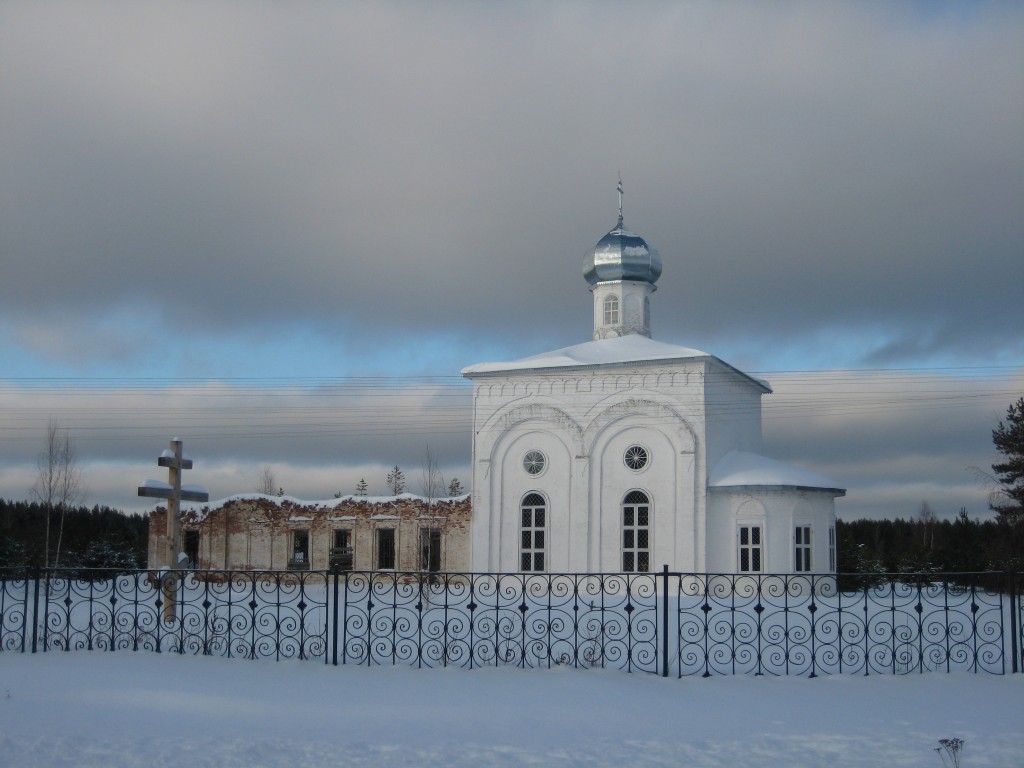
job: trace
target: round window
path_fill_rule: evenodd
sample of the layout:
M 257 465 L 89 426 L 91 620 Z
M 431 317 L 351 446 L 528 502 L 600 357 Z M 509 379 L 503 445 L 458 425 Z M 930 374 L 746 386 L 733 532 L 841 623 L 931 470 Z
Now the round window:
M 538 475 L 545 469 L 546 461 L 544 454 L 537 450 L 532 450 L 527 452 L 523 459 L 523 466 L 526 472 L 531 475 Z
M 649 458 L 648 452 L 644 447 L 637 445 L 633 445 L 626 449 L 624 456 L 624 463 L 630 470 L 637 471 L 641 470 L 648 464 Z

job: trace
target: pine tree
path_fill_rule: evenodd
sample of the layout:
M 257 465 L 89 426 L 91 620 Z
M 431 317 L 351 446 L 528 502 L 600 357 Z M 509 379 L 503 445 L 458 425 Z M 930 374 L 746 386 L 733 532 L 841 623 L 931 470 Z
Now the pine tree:
M 992 435 L 996 449 L 1005 457 L 1005 461 L 991 465 L 1002 487 L 990 501 L 990 508 L 996 512 L 999 519 L 1011 524 L 1024 523 L 1024 396 L 1008 408 L 1005 424 L 1001 420 Z
M 356 486 L 355 493 L 356 496 L 367 496 L 368 487 L 367 483 L 364 478 L 361 478 Z
M 460 482 L 457 478 L 453 478 L 450 482 L 447 489 L 449 497 L 454 497 L 463 495 L 465 492 Z
M 406 483 L 404 474 L 397 464 L 387 476 L 386 481 L 388 487 L 393 495 L 396 496 L 404 492 L 406 487 Z

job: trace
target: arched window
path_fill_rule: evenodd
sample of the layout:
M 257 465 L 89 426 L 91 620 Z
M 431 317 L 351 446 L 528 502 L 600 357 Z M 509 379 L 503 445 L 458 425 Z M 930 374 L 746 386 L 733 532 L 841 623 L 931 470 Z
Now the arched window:
M 613 293 L 605 297 L 603 306 L 604 314 L 604 325 L 615 325 L 619 324 L 619 301 L 618 296 Z
M 622 502 L 622 572 L 650 572 L 650 498 L 643 492 L 634 490 L 628 493 Z
M 540 494 L 533 492 L 524 495 L 521 504 L 521 544 L 520 551 L 521 571 L 528 572 L 545 570 L 545 546 L 546 502 Z

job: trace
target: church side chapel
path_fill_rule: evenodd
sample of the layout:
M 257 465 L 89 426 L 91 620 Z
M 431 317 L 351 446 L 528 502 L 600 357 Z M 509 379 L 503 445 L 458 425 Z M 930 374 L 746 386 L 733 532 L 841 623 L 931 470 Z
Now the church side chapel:
M 473 386 L 472 491 L 470 497 L 429 501 L 409 494 L 391 498 L 348 497 L 316 503 L 251 494 L 204 506 L 184 506 L 180 545 L 190 567 L 221 569 L 340 569 L 418 571 L 646 573 L 662 569 L 701 573 L 835 573 L 835 499 L 846 493 L 827 477 L 762 457 L 761 398 L 772 391 L 769 385 L 704 352 L 651 339 L 651 298 L 663 268 L 659 253 L 623 224 L 621 180 L 617 224 L 584 256 L 583 278 L 593 297 L 593 337 L 590 341 L 513 361 L 482 363 L 462 369 Z M 166 508 L 159 506 L 150 519 L 150 567 L 166 566 Z
M 651 298 L 663 268 L 658 252 L 623 224 L 621 181 L 618 222 L 583 258 L 583 276 L 593 297 L 593 340 L 510 362 L 481 363 L 462 370 L 474 387 L 472 475 L 472 566 L 475 571 L 651 572 L 665 564 L 676 571 L 723 573 L 833 573 L 835 569 L 835 498 L 846 494 L 832 479 L 761 456 L 761 396 L 772 393 L 769 385 L 704 352 L 651 339 Z
M 186 567 L 221 570 L 326 570 L 465 571 L 470 567 L 467 546 L 470 509 L 468 497 L 429 500 L 409 494 L 392 497 L 347 496 L 322 502 L 305 502 L 286 497 L 249 494 L 232 497 L 210 505 L 184 503 L 181 521 L 181 550 L 186 556 Z M 157 507 L 150 516 L 148 549 L 150 567 L 162 566 L 166 550 L 166 506 Z

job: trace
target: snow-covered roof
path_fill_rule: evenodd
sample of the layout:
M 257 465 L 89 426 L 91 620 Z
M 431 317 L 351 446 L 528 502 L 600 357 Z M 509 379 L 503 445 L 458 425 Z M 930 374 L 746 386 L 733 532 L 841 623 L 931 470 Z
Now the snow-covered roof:
M 564 368 L 582 368 L 600 366 L 621 366 L 640 363 L 670 362 L 684 360 L 709 360 L 726 367 L 770 392 L 770 386 L 764 381 L 750 376 L 707 353 L 699 350 L 660 342 L 638 334 L 632 334 L 625 336 L 587 342 L 511 361 L 482 363 L 462 368 L 461 374 L 469 378 L 482 375 Z
M 238 501 L 259 500 L 272 503 L 279 507 L 289 506 L 305 509 L 333 509 L 346 502 L 352 502 L 371 505 L 386 505 L 406 501 L 429 501 L 425 498 L 408 492 L 395 496 L 369 496 L 347 495 L 319 501 L 305 501 L 292 496 L 276 496 L 257 493 L 242 493 L 209 502 L 182 502 L 181 507 L 182 512 L 191 513 L 199 519 L 203 519 L 210 511 L 221 508 Z M 438 497 L 431 500 L 434 504 L 450 504 L 465 501 L 469 495 L 463 494 L 455 497 Z M 146 481 L 158 484 L 157 487 L 167 485 L 156 481 Z M 157 505 L 166 505 L 166 501 L 158 501 Z M 289 519 L 297 520 L 301 518 L 294 516 Z
M 822 490 L 833 492 L 840 496 L 845 495 L 845 489 L 840 488 L 833 480 L 823 475 L 774 460 L 754 453 L 730 450 L 718 463 L 709 475 L 708 486 L 710 490 L 743 487 L 747 488 L 774 489 Z

